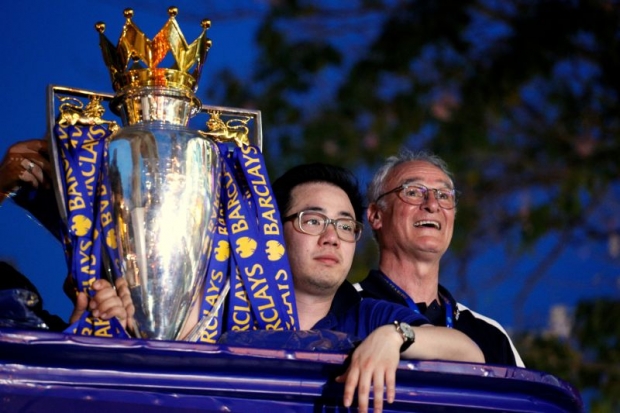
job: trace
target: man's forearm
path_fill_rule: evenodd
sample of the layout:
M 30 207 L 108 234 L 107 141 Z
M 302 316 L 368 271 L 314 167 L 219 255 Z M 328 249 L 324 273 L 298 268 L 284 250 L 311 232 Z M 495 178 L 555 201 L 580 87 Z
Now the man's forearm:
M 484 355 L 478 346 L 468 337 L 460 331 L 443 327 L 437 327 L 429 325 L 418 327 L 414 327 L 416 338 L 415 342 L 405 351 L 401 354 L 401 358 L 414 359 L 432 359 L 454 361 L 460 361 L 481 363 L 485 362 Z

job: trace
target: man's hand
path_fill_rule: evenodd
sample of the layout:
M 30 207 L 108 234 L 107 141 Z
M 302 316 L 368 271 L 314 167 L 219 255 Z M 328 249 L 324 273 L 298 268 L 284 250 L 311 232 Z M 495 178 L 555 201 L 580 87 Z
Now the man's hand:
M 135 308 L 133 303 L 128 285 L 125 277 L 121 277 L 116 279 L 115 283 L 116 291 L 117 295 L 121 298 L 122 302 L 124 308 L 126 313 L 127 321 L 125 328 L 131 333 L 135 333 L 135 322 L 134 318 L 135 312 Z
M 43 188 L 47 189 L 51 187 L 51 181 L 52 171 L 48 151 L 48 144 L 46 140 L 38 139 L 19 142 L 11 146 L 8 150 L 0 164 L 0 192 L 4 194 L 15 192 L 25 185 L 35 189 L 39 188 Z
M 89 300 L 87 292 L 79 292 L 77 298 L 74 310 L 70 318 L 70 325 L 78 320 L 87 309 L 91 311 L 93 316 L 107 321 L 113 317 L 117 317 L 123 327 L 127 328 L 127 311 L 122 300 L 119 296 L 116 291 L 108 281 L 101 279 L 94 282 L 92 287 L 96 292 L 94 297 Z
M 343 403 L 347 407 L 351 407 L 356 388 L 358 392 L 358 411 L 362 413 L 367 412 L 371 384 L 374 388 L 374 411 L 380 413 L 383 406 L 384 385 L 386 389 L 386 401 L 391 404 L 395 398 L 395 380 L 396 372 L 400 359 L 400 348 L 403 343 L 403 339 L 397 332 L 394 325 L 386 325 L 376 329 L 360 344 L 352 354 L 350 366 L 344 374 L 336 378 L 337 382 L 345 383 Z
M 344 374 L 335 380 L 345 384 L 344 395 L 344 404 L 347 408 L 351 405 L 356 387 L 358 392 L 358 407 L 360 412 L 366 412 L 368 408 L 368 402 L 371 384 L 374 388 L 374 406 L 375 412 L 381 412 L 383 404 L 383 388 L 386 387 L 386 401 L 391 404 L 395 398 L 395 376 L 401 356 L 406 359 L 435 360 L 447 360 L 480 363 L 485 363 L 484 355 L 476 344 L 462 332 L 454 329 L 443 327 L 436 327 L 429 324 L 413 328 L 415 332 L 415 343 L 401 354 L 400 349 L 403 343 L 403 338 L 396 330 L 394 325 L 386 325 L 378 328 L 365 339 L 352 354 L 350 366 Z

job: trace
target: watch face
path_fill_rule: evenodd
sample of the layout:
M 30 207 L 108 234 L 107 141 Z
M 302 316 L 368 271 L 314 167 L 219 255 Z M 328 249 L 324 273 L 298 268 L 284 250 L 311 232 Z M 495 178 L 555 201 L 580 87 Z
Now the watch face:
M 402 332 L 403 332 L 404 337 L 409 341 L 413 341 L 415 337 L 415 334 L 413 329 L 409 324 L 405 323 L 400 323 L 400 327 Z

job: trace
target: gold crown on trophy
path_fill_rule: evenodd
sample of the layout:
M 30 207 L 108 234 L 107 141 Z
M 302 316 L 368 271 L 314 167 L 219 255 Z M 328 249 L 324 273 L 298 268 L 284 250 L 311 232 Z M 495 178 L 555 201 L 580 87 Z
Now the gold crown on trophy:
M 208 51 L 213 43 L 206 36 L 206 32 L 211 23 L 206 18 L 201 21 L 202 32 L 194 42 L 188 45 L 175 18 L 178 13 L 177 7 L 168 7 L 169 20 L 151 41 L 132 21 L 133 10 L 129 8 L 124 10 L 126 21 L 117 46 L 113 45 L 104 34 L 105 28 L 105 23 L 101 22 L 96 23 L 95 28 L 99 32 L 100 42 L 104 60 L 109 69 L 115 92 L 135 87 L 158 86 L 183 89 L 195 92 L 197 88 L 198 82 Z M 167 56 L 170 51 L 175 62 L 166 68 L 158 67 Z

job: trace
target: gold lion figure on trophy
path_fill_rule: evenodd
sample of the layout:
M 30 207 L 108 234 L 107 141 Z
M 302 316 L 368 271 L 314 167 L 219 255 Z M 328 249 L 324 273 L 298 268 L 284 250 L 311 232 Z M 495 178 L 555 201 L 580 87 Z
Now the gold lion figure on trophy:
M 208 131 L 198 131 L 204 136 L 212 137 L 215 140 L 219 142 L 228 142 L 233 141 L 240 147 L 243 145 L 249 145 L 250 143 L 248 135 L 249 133 L 249 129 L 246 125 L 252 117 L 237 118 L 231 119 L 225 122 L 220 118 L 221 111 L 207 111 L 211 115 L 206 124 Z M 233 123 L 238 122 L 238 124 Z
M 80 124 L 81 125 L 100 125 L 107 124 L 110 130 L 114 132 L 119 128 L 117 122 L 102 119 L 101 116 L 106 112 L 101 103 L 101 97 L 97 96 L 93 96 L 85 107 L 82 101 L 73 97 L 63 97 L 60 99 L 62 103 L 59 108 L 60 113 L 58 125 L 63 126 Z

